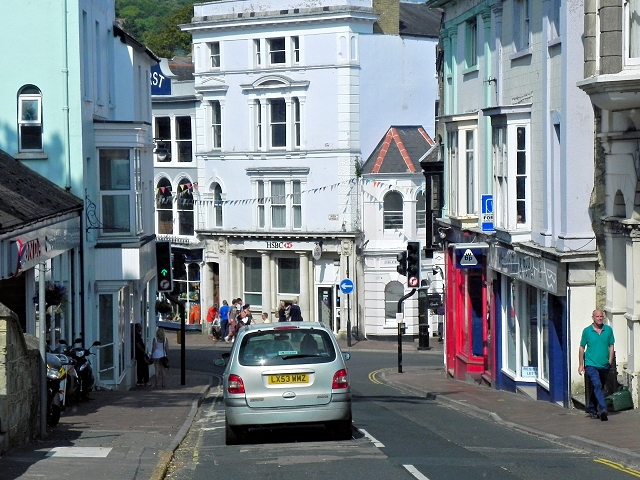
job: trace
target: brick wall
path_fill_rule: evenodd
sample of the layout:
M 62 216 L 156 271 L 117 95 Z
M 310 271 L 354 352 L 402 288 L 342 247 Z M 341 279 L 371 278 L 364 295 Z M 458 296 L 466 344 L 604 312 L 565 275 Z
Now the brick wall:
M 31 441 L 39 434 L 39 384 L 38 380 L 39 362 L 39 353 L 37 347 L 37 340 L 32 336 L 23 334 L 17 315 L 4 305 L 0 303 L 0 454 L 9 449 Z

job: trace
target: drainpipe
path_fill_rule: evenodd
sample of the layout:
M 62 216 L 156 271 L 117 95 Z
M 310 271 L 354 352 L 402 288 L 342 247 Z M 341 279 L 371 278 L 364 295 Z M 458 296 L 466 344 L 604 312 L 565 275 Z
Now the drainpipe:
M 68 0 L 64 0 L 63 15 L 63 24 L 64 28 L 63 32 L 64 66 L 62 71 L 63 77 L 64 92 L 63 93 L 63 110 L 64 114 L 63 129 L 64 129 L 63 136 L 64 140 L 66 143 L 65 153 L 66 159 L 66 169 L 65 190 L 69 192 L 71 191 L 71 174 L 70 129 L 69 122 L 70 124 L 69 103 L 69 70 L 68 33 Z

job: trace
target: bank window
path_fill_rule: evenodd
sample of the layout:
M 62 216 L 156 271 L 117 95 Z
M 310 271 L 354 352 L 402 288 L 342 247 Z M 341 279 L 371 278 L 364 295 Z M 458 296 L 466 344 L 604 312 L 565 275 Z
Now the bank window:
M 156 206 L 156 232 L 159 234 L 173 235 L 173 204 L 172 189 L 170 180 L 166 178 L 161 178 L 156 185 L 156 191 L 155 200 Z
M 268 55 L 270 65 L 280 65 L 286 63 L 285 38 L 283 37 L 267 39 Z
M 255 311 L 259 311 L 258 307 L 262 307 L 262 278 L 261 257 L 244 257 L 244 294 L 243 298 L 246 303 L 250 304 Z
M 217 42 L 211 42 L 208 44 L 209 48 L 210 66 L 211 69 L 216 70 L 220 69 L 221 65 L 220 47 L 220 43 L 216 41 Z
M 256 181 L 257 187 L 257 194 L 258 198 L 257 205 L 257 223 L 259 228 L 265 228 L 265 182 L 261 180 Z
M 42 107 L 42 96 L 40 90 L 32 84 L 21 88 L 19 92 L 18 101 L 18 114 L 19 148 L 20 151 L 43 151 Z
M 295 36 L 291 37 L 293 63 L 296 64 L 300 63 L 300 43 L 299 38 L 298 36 Z
M 270 147 L 275 148 L 286 147 L 286 134 L 287 126 L 286 103 L 284 98 L 279 98 L 269 100 L 270 120 Z
M 300 295 L 300 263 L 299 258 L 278 258 L 278 295 Z
M 132 177 L 130 154 L 130 149 L 99 149 L 99 176 L 102 221 L 102 232 L 108 234 L 129 233 L 131 229 L 130 204 L 131 199 Z
M 286 208 L 285 185 L 285 181 L 271 181 L 271 224 L 273 228 L 286 228 Z
M 222 126 L 221 109 L 221 105 L 219 101 L 211 101 L 211 121 L 212 143 L 212 149 L 220 149 L 221 147 Z
M 625 60 L 628 65 L 640 65 L 640 0 L 626 0 L 624 4 L 625 20 L 623 27 L 625 34 L 624 33 L 625 49 Z
M 298 179 L 291 182 L 292 188 L 292 194 L 291 198 L 292 204 L 292 225 L 294 229 L 300 229 L 302 226 L 302 216 L 301 193 L 301 183 Z
M 403 229 L 403 196 L 398 192 L 393 191 L 386 194 L 383 200 L 383 219 L 384 229 Z

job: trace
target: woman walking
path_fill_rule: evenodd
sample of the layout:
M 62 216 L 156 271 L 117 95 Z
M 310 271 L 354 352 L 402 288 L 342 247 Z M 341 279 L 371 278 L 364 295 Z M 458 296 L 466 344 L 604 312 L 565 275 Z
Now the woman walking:
M 168 349 L 168 341 L 165 335 L 165 330 L 161 327 L 157 327 L 156 334 L 152 342 L 152 356 L 155 368 L 154 387 L 157 388 L 159 383 L 162 388 L 165 388 L 166 368 L 163 364 L 163 359 L 167 357 Z

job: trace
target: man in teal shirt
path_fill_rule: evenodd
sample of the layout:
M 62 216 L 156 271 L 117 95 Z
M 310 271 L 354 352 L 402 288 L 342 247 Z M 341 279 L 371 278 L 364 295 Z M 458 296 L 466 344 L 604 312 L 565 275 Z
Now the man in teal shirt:
M 611 366 L 614 360 L 614 336 L 612 328 L 604 323 L 604 313 L 600 310 L 594 310 L 592 314 L 593 323 L 583 330 L 579 350 L 579 366 L 578 371 L 581 376 L 585 372 L 592 384 L 592 390 L 588 401 L 587 410 L 590 416 L 605 421 L 609 420 L 604 393 L 604 385 Z

